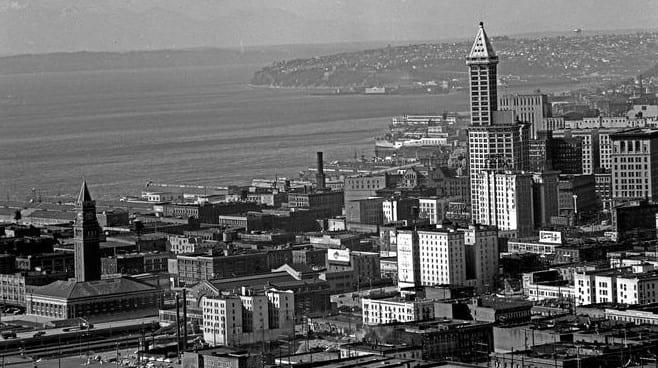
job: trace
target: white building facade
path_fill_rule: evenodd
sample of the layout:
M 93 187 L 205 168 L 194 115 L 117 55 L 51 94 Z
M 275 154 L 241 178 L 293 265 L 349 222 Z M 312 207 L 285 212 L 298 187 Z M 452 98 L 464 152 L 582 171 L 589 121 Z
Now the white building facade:
M 236 294 L 202 298 L 203 328 L 204 340 L 211 345 L 238 346 L 244 344 L 266 341 L 271 341 L 281 335 L 289 335 L 294 334 L 294 293 L 290 291 L 283 291 L 272 289 L 259 294 L 249 290 L 243 290 L 241 296 Z

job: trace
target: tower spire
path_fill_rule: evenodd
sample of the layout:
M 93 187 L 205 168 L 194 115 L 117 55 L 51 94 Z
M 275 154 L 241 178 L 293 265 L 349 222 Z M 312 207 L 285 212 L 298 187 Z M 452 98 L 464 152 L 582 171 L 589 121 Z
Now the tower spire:
M 75 271 L 75 281 L 82 282 L 97 280 L 101 280 L 101 268 L 99 240 L 99 236 L 101 229 L 97 220 L 95 202 L 92 198 L 89 191 L 85 180 L 82 184 L 77 202 L 77 209 L 78 213 L 73 227 L 74 233 Z
M 475 61 L 479 60 L 484 61 L 491 61 L 495 60 L 497 63 L 497 56 L 493 48 L 484 28 L 484 23 L 480 21 L 478 32 L 476 36 L 470 52 L 467 59 L 474 59 L 470 61 Z
M 86 180 L 83 180 L 82 186 L 78 197 L 77 204 L 81 205 L 83 203 L 92 201 L 92 199 L 90 193 L 88 189 Z

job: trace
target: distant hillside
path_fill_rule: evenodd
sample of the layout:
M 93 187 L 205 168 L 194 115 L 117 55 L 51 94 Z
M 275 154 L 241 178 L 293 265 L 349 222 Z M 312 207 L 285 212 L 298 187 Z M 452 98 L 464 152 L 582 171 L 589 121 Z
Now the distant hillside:
M 296 59 L 277 63 L 257 71 L 252 78 L 252 84 L 279 87 L 325 87 L 340 88 L 378 86 L 396 87 L 413 85 L 442 86 L 447 89 L 466 86 L 466 68 L 464 60 L 470 49 L 472 41 L 461 42 L 397 46 L 336 54 L 318 58 Z M 634 76 L 654 65 L 658 57 L 658 33 L 646 33 L 579 35 L 538 38 L 534 39 L 501 37 L 493 39 L 493 46 L 500 58 L 499 75 L 502 83 L 516 83 L 530 80 L 593 81 L 598 82 Z
M 206 48 L 120 52 L 71 52 L 40 54 L 34 54 L 0 57 L 0 74 L 76 71 L 85 71 L 115 69 L 131 69 L 188 66 L 209 66 L 239 64 L 267 65 L 280 60 L 312 57 L 334 53 L 360 50 L 370 47 L 382 47 L 384 43 L 357 43 L 273 46 L 244 48 L 244 50 L 234 49 Z

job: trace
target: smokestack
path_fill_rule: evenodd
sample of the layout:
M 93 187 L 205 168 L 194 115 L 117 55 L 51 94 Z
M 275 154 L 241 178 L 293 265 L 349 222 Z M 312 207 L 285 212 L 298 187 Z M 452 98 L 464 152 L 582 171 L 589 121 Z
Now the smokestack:
M 320 190 L 324 190 L 326 187 L 326 181 L 324 172 L 323 167 L 323 152 L 317 152 L 317 172 L 318 172 L 316 177 L 317 183 L 317 189 Z

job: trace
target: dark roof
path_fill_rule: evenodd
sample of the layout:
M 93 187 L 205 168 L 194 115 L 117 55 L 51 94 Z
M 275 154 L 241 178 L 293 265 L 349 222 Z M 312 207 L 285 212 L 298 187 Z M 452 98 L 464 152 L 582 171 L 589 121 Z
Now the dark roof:
M 654 129 L 646 128 L 629 128 L 610 134 L 610 139 L 625 138 L 653 138 L 658 136 L 658 130 Z
M 119 278 L 84 282 L 77 282 L 72 280 L 64 281 L 56 281 L 52 283 L 38 288 L 34 290 L 33 295 L 42 296 L 68 299 L 78 299 L 129 293 L 144 292 L 157 290 L 157 288 L 142 282 L 126 277 Z
M 244 286 L 247 287 L 258 288 L 266 286 L 269 283 L 280 283 L 286 281 L 298 281 L 287 272 L 283 271 L 282 272 L 270 273 L 255 275 L 227 279 L 213 280 L 209 280 L 209 283 L 218 290 L 230 290 Z

